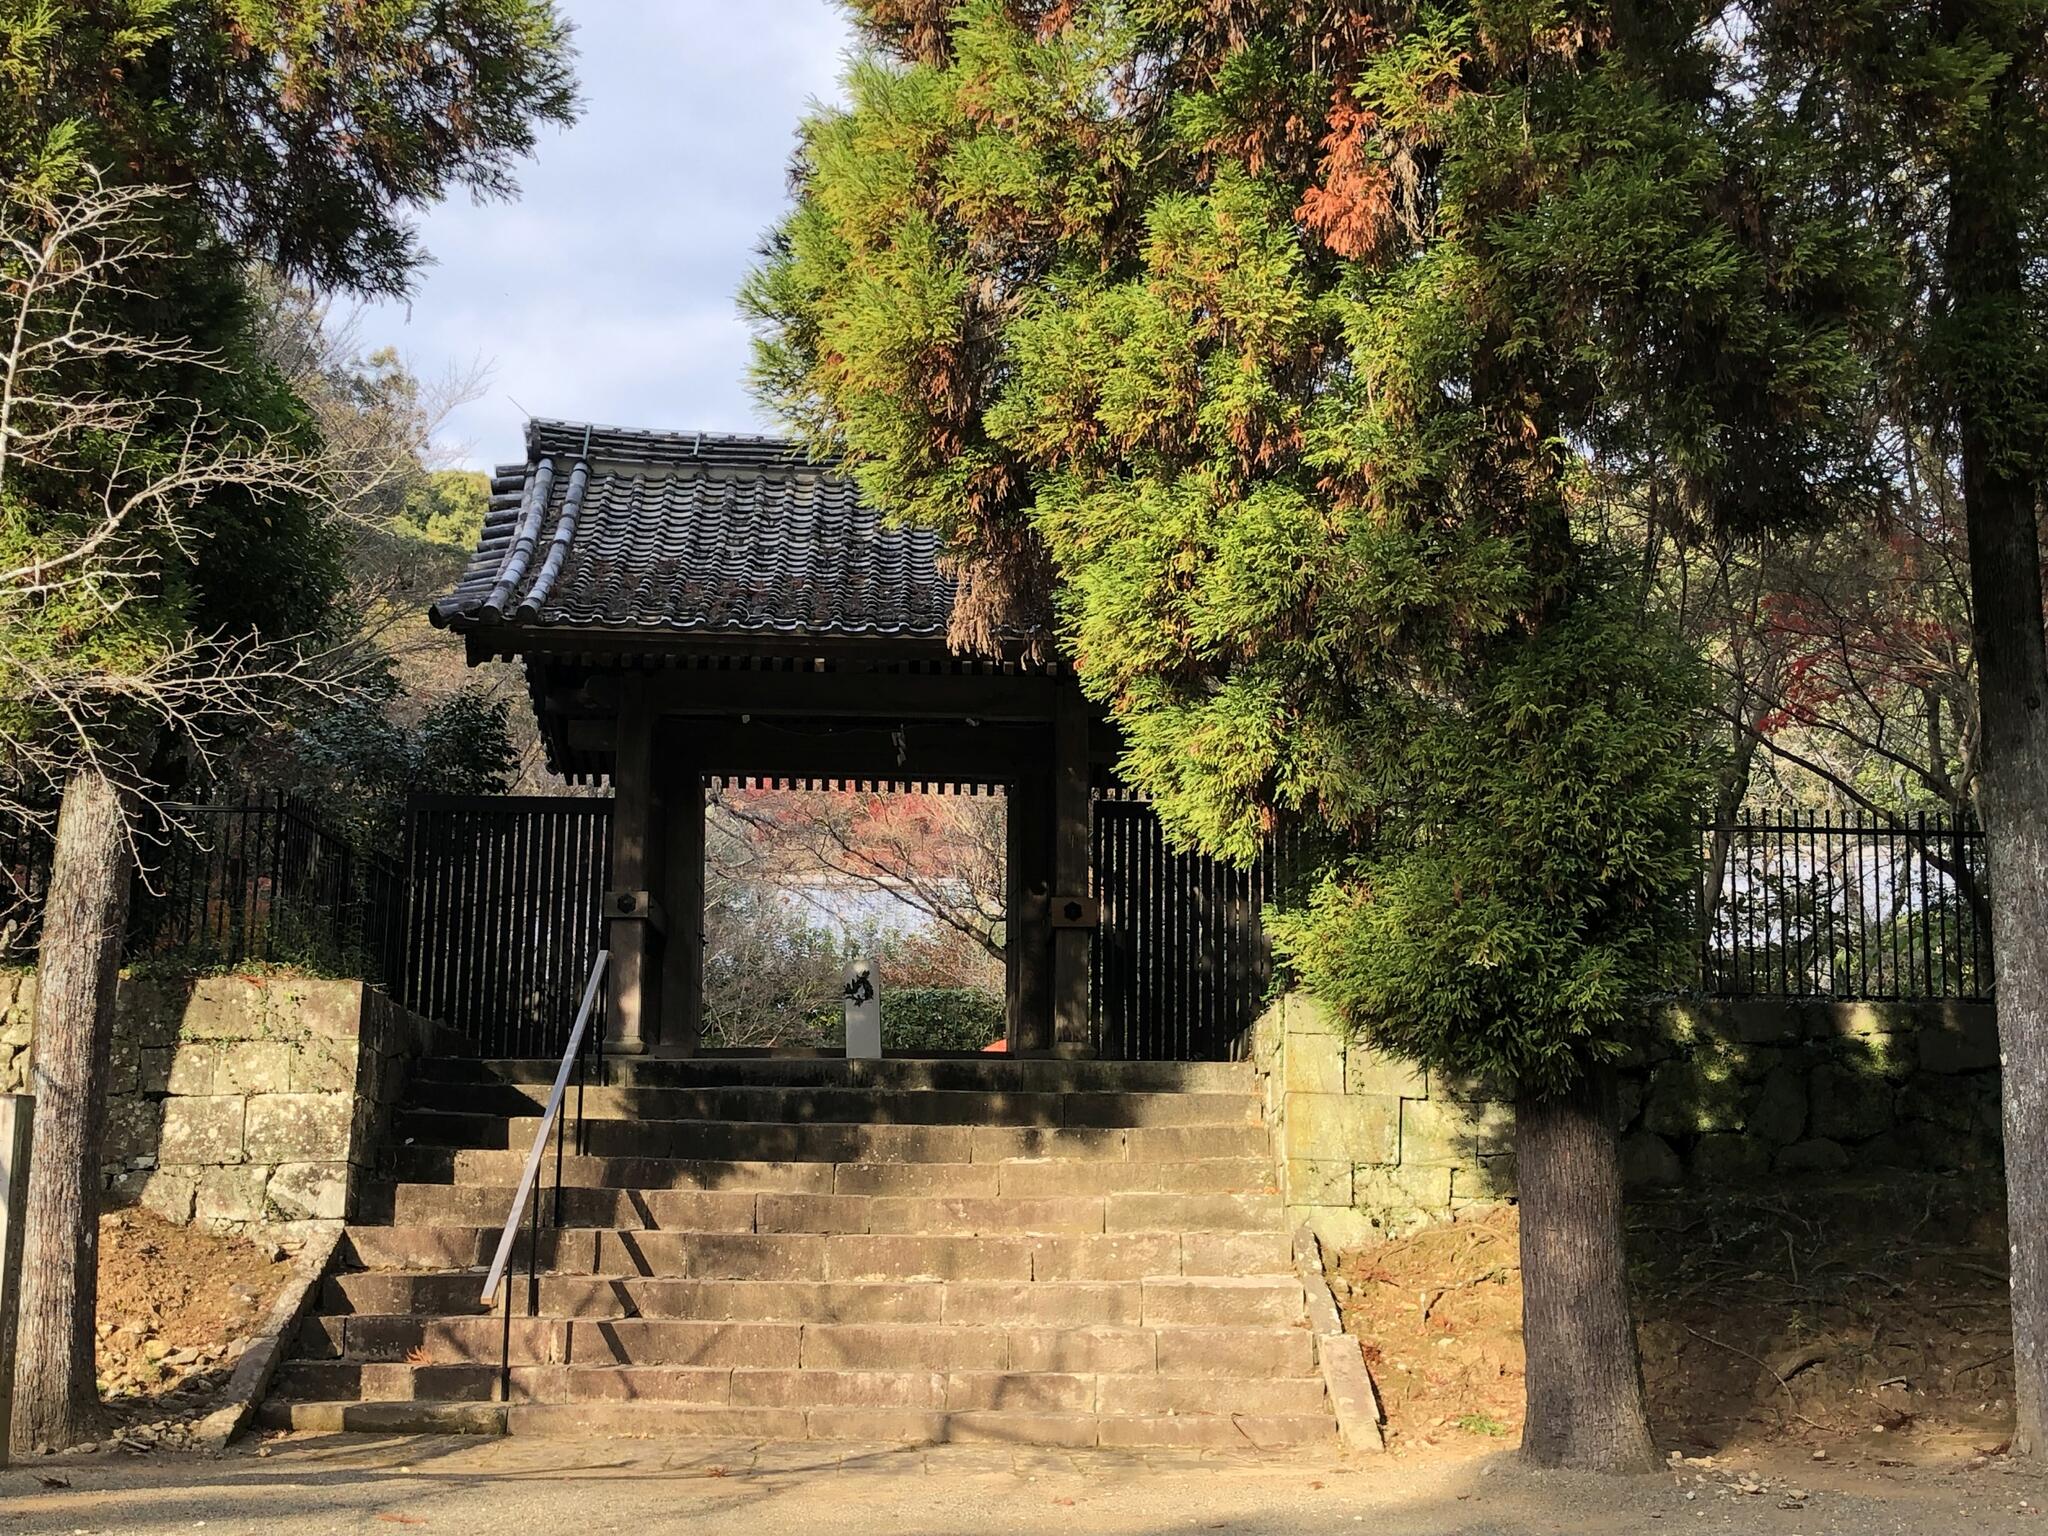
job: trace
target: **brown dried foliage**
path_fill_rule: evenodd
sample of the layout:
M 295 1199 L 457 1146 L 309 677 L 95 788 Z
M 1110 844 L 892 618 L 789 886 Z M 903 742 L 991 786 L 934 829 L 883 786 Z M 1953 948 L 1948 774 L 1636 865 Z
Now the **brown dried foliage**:
M 1389 168 L 1374 154 L 1373 135 L 1378 125 L 1377 114 L 1352 102 L 1348 87 L 1340 85 L 1334 93 L 1323 149 L 1320 183 L 1305 190 L 1295 216 L 1334 253 L 1347 259 L 1368 259 L 1382 253 L 1395 227 L 1395 183 Z

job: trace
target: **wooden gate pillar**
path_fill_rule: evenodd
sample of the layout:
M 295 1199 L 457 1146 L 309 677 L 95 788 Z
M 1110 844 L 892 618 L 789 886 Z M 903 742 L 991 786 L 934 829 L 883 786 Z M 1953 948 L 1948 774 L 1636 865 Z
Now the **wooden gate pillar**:
M 662 965 L 660 1040 L 664 1055 L 695 1056 L 701 1041 L 703 989 L 705 870 L 705 796 L 701 765 L 690 752 L 664 752 L 661 770 L 665 785 L 666 875 L 662 900 L 667 924 Z
M 1008 1042 L 1012 1053 L 1044 1052 L 1052 1046 L 1052 980 L 1047 912 L 1051 883 L 1051 783 L 1044 775 L 1026 774 L 1010 788 L 1006 810 L 1006 1005 Z
M 613 775 L 612 876 L 605 903 L 606 941 L 611 954 L 606 1050 L 621 1054 L 643 1054 L 656 1035 L 659 1021 L 664 915 L 661 909 L 663 849 L 660 809 L 655 783 L 653 715 L 645 675 L 629 673 L 621 679 Z
M 1078 686 L 1069 679 L 1061 684 L 1057 695 L 1053 734 L 1053 767 L 1052 890 L 1051 894 L 1053 1047 L 1061 1055 L 1093 1055 L 1094 1045 L 1089 1016 L 1089 970 L 1094 908 L 1090 886 L 1090 797 L 1088 708 Z

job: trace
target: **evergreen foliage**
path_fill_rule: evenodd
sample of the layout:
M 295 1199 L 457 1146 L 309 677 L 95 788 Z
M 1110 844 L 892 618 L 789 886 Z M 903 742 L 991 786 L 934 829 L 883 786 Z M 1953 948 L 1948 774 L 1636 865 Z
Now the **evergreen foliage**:
M 868 495 L 899 516 L 939 528 L 981 597 L 1057 586 L 1059 634 L 1087 689 L 1124 728 L 1127 778 L 1150 793 L 1179 840 L 1243 859 L 1280 817 L 1314 820 L 1353 849 L 1277 928 L 1302 977 L 1379 1042 L 1446 1067 L 1508 1072 L 1529 1092 L 1563 1088 L 1623 1045 L 1633 999 L 1671 980 L 1689 892 L 1693 816 L 1704 794 L 1697 667 L 1596 543 L 1588 460 L 1659 463 L 1696 528 L 1817 519 L 1865 482 L 1852 424 L 1836 406 L 1861 379 L 1845 318 L 1870 280 L 1863 249 L 1790 139 L 1733 110 L 1715 5 L 1635 9 L 1487 1 L 1311 15 L 1292 5 L 972 2 L 952 8 L 855 5 L 871 46 L 847 76 L 851 105 L 808 122 L 797 167 L 801 197 L 745 294 L 761 333 L 756 379 L 769 402 L 852 465 Z M 983 606 L 955 639 L 993 644 L 1035 621 L 1029 605 Z
M 517 757 L 510 740 L 509 704 L 474 682 L 437 701 L 414 721 L 399 718 L 398 686 L 387 665 L 346 704 L 312 714 L 290 742 L 297 789 L 317 796 L 327 813 L 344 823 L 365 846 L 395 848 L 402 833 L 405 802 L 413 794 L 497 795 L 507 793 L 516 775 Z

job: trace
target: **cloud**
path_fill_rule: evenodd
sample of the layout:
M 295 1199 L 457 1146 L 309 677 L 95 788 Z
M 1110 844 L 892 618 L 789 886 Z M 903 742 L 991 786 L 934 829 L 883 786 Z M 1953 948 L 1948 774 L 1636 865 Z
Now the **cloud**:
M 842 14 L 825 0 L 566 0 L 563 8 L 576 25 L 584 116 L 573 128 L 544 138 L 514 205 L 449 201 L 421 220 L 422 239 L 434 258 L 408 302 L 373 305 L 360 318 L 364 344 L 396 346 L 426 377 L 490 367 L 483 397 L 454 413 L 443 439 L 459 460 L 479 467 L 518 455 L 526 414 L 675 429 L 773 430 L 745 388 L 749 335 L 734 302 L 761 238 L 787 208 L 787 168 L 799 119 L 812 102 L 833 99 L 850 36 Z

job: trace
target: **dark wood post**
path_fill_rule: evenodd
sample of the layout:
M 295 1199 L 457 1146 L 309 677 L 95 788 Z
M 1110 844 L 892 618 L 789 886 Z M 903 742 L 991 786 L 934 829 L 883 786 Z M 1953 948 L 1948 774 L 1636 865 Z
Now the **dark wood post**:
M 1015 1053 L 1043 1052 L 1052 1046 L 1052 1000 L 1047 906 L 1051 883 L 1050 855 L 1051 785 L 1045 774 L 1023 774 L 1010 789 L 1007 810 L 1006 1001 L 1009 1045 Z
M 662 968 L 663 1011 L 661 1033 L 664 1055 L 695 1056 L 701 1040 L 703 939 L 705 884 L 705 800 L 701 765 L 688 753 L 667 754 L 662 767 L 666 778 L 666 869 L 662 902 L 667 923 Z
M 619 1054 L 642 1054 L 658 1033 L 663 917 L 658 905 L 662 846 L 654 779 L 653 718 L 644 675 L 630 673 L 621 680 L 613 775 L 612 876 L 605 906 L 607 939 L 611 954 L 607 1050 Z
M 1069 681 L 1057 693 L 1053 734 L 1052 1003 L 1054 1048 L 1062 1054 L 1092 1054 L 1094 1045 L 1089 1018 L 1089 963 L 1091 944 L 1089 732 L 1087 703 L 1077 686 Z

